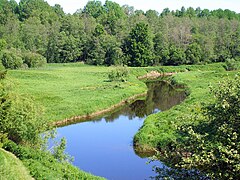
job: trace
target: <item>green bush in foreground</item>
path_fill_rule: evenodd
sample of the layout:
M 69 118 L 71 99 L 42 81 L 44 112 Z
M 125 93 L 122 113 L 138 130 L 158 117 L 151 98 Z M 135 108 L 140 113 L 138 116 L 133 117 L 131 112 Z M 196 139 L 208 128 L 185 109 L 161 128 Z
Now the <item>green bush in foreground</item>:
M 25 97 L 15 94 L 11 92 L 9 82 L 6 80 L 0 80 L 0 120 L 1 118 L 0 124 L 0 128 L 3 134 L 7 134 L 8 138 L 17 143 L 34 145 L 35 146 L 40 144 L 41 139 L 39 136 L 40 133 L 48 129 L 47 122 L 42 118 L 42 109 L 38 106 L 36 106 L 31 98 Z
M 215 99 L 213 103 L 207 105 L 203 105 L 200 110 L 196 110 L 190 115 L 183 117 L 182 121 L 188 122 L 192 124 L 197 120 L 201 123 L 195 125 L 185 125 L 181 126 L 178 131 L 181 137 L 176 143 L 172 144 L 166 152 L 166 158 L 171 159 L 176 168 L 191 170 L 196 169 L 214 179 L 240 179 L 240 112 L 240 77 L 236 75 L 236 78 L 232 80 L 229 79 L 220 83 L 217 88 L 211 89 L 211 91 L 214 95 Z

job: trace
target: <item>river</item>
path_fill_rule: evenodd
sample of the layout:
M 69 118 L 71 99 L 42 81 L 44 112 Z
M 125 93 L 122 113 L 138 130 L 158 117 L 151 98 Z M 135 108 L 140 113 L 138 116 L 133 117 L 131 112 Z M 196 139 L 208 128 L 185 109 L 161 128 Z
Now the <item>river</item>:
M 111 114 L 104 117 L 85 122 L 70 125 L 63 127 L 57 128 L 57 138 L 65 137 L 67 141 L 66 153 L 75 158 L 73 164 L 82 170 L 89 172 L 95 175 L 104 177 L 110 180 L 138 180 L 149 179 L 150 176 L 154 176 L 152 169 L 153 165 L 162 166 L 162 162 L 155 162 L 147 163 L 149 158 L 142 158 L 135 153 L 133 146 L 133 137 L 142 125 L 145 118 L 151 114 L 166 110 L 179 103 L 185 99 L 185 95 L 184 91 L 175 89 L 166 82 L 162 81 L 155 82 L 147 82 L 148 90 L 147 96 L 145 100 L 138 100 L 131 104 L 122 108 L 119 110 Z

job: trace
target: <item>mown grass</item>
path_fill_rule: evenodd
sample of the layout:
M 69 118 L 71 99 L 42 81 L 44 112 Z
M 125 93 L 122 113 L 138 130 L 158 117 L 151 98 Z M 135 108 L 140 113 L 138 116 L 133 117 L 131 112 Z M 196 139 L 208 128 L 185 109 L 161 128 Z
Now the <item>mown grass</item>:
M 188 88 L 186 90 L 189 95 L 183 103 L 174 107 L 167 111 L 148 116 L 144 122 L 144 124 L 137 134 L 134 136 L 134 141 L 138 146 L 142 150 L 150 148 L 163 148 L 170 142 L 176 140 L 177 136 L 175 127 L 189 122 L 182 121 L 181 117 L 189 114 L 194 108 L 199 108 L 201 103 L 207 103 L 213 100 L 213 96 L 210 92 L 209 86 L 216 86 L 218 82 L 222 81 L 223 79 L 228 77 L 233 79 L 237 72 L 233 72 L 225 71 L 217 66 L 216 68 L 209 71 L 208 65 L 205 65 L 206 69 L 202 68 L 200 71 L 195 65 L 194 71 L 183 72 L 175 74 L 170 80 L 173 84 L 181 84 Z M 196 118 L 196 124 L 198 121 Z
M 18 93 L 31 96 L 34 98 L 37 103 L 45 107 L 45 117 L 50 121 L 56 121 L 75 116 L 89 114 L 109 107 L 120 102 L 120 101 L 133 95 L 145 92 L 147 89 L 145 84 L 137 79 L 134 75 L 130 75 L 128 82 L 109 82 L 108 77 L 108 73 L 115 67 L 104 67 L 90 66 L 78 63 L 72 64 L 49 64 L 40 69 L 16 70 L 12 70 L 8 72 L 8 76 L 16 85 Z
M 33 179 L 30 175 L 28 171 L 25 167 L 21 161 L 12 154 L 0 148 L 0 180 L 29 180 Z

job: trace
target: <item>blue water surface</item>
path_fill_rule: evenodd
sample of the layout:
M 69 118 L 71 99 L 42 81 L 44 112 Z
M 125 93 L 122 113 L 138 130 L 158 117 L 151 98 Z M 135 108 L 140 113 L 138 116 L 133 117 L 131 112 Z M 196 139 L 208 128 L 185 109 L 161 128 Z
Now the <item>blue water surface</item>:
M 66 153 L 74 157 L 74 165 L 87 172 L 89 172 L 95 175 L 104 177 L 111 180 L 140 180 L 149 179 L 150 176 L 154 176 L 155 174 L 152 170 L 154 165 L 160 166 L 164 165 L 159 161 L 148 163 L 150 159 L 139 157 L 135 152 L 133 146 L 133 138 L 143 123 L 143 122 L 147 115 L 168 109 L 174 105 L 180 103 L 185 97 L 184 93 L 175 91 L 174 89 L 165 83 L 161 82 L 160 84 L 150 86 L 146 100 L 139 100 L 132 104 L 108 116 L 94 120 L 70 125 L 63 127 L 57 128 L 57 138 L 65 137 L 67 141 Z

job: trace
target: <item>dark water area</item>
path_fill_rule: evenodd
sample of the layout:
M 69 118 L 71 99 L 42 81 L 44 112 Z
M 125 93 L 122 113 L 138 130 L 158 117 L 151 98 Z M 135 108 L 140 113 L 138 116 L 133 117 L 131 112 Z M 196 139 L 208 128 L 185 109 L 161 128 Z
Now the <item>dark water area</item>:
M 79 167 L 80 169 L 98 176 L 101 176 L 111 180 L 138 180 L 149 179 L 149 177 L 155 175 L 151 168 L 155 165 L 160 166 L 164 165 L 160 162 L 154 162 L 148 163 L 148 158 L 142 158 L 135 153 L 133 146 L 133 137 L 142 125 L 144 120 L 148 115 L 169 109 L 173 106 L 178 104 L 185 99 L 185 95 L 184 91 L 175 89 L 167 83 L 163 81 L 156 82 L 148 82 L 147 85 L 149 89 L 145 100 L 137 100 L 133 103 L 111 114 L 101 118 L 90 121 L 84 122 L 63 127 L 57 129 L 57 138 L 65 137 L 67 141 L 66 153 L 74 157 L 73 165 Z

